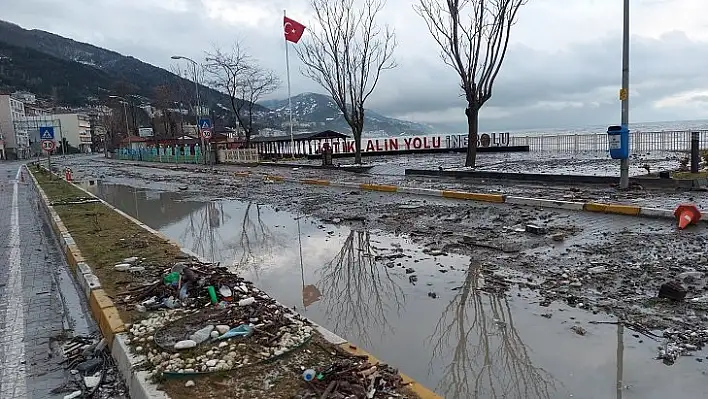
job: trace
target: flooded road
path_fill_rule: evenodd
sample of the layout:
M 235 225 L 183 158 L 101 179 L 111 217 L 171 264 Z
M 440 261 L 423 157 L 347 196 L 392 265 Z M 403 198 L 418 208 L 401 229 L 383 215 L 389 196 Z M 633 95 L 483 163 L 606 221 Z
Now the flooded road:
M 489 254 L 466 256 L 428 250 L 408 239 L 369 229 L 364 222 L 324 224 L 320 221 L 255 202 L 230 199 L 197 200 L 185 193 L 142 189 L 99 182 L 87 188 L 114 205 L 174 239 L 206 259 L 218 261 L 250 279 L 281 302 L 366 349 L 447 398 L 631 398 L 703 398 L 706 363 L 703 351 L 667 367 L 655 359 L 660 342 L 625 328 L 618 347 L 618 325 L 591 323 L 615 320 L 602 312 L 595 314 L 556 302 L 547 307 L 540 306 L 542 299 L 528 289 L 512 288 L 507 294 L 494 294 L 493 275 L 480 271 Z M 513 275 L 513 279 L 535 281 L 535 276 Z

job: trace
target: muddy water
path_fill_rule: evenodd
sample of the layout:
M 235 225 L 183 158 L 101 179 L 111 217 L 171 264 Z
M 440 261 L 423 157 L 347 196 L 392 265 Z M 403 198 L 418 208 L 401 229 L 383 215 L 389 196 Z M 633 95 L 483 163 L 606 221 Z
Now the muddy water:
M 484 286 L 484 279 L 476 272 L 480 259 L 451 255 L 428 254 L 406 239 L 367 230 L 365 226 L 326 225 L 321 222 L 254 203 L 231 200 L 198 201 L 186 198 L 179 193 L 153 191 L 100 183 L 89 188 L 116 206 L 169 236 L 205 258 L 219 261 L 251 279 L 283 303 L 295 307 L 308 317 L 374 353 L 447 398 L 666 398 L 703 398 L 706 363 L 686 356 L 668 368 L 654 359 L 659 343 L 626 329 L 622 335 L 622 346 L 618 346 L 618 327 L 610 324 L 591 324 L 590 321 L 612 321 L 611 317 L 554 304 L 541 308 L 534 294 L 527 290 L 515 291 L 508 295 L 491 295 L 477 288 Z M 579 335 L 570 328 L 577 325 L 586 330 L 586 335 Z

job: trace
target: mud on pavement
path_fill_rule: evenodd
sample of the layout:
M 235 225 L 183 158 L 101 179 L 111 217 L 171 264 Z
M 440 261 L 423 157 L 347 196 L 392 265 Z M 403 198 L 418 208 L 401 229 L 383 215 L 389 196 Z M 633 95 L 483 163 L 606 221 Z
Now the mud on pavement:
M 382 231 L 408 237 L 438 259 L 440 275 L 448 273 L 456 267 L 446 264 L 445 256 L 456 254 L 470 257 L 467 271 L 475 270 L 482 278 L 474 283 L 486 291 L 518 295 L 519 289 L 529 289 L 536 294 L 530 306 L 544 318 L 555 320 L 560 306 L 599 316 L 607 313 L 606 322 L 611 323 L 621 320 L 637 339 L 657 343 L 652 357 L 666 364 L 691 361 L 680 355 L 695 355 L 696 360 L 702 359 L 698 352 L 708 339 L 708 294 L 705 277 L 708 260 L 705 250 L 708 234 L 702 226 L 678 232 L 672 221 L 516 207 L 507 205 L 484 204 L 401 195 L 267 182 L 257 177 L 234 177 L 231 170 L 169 170 L 130 165 L 95 158 L 65 159 L 62 164 L 70 165 L 79 180 L 96 179 L 105 183 L 126 184 L 134 187 L 179 192 L 191 199 L 208 201 L 218 198 L 245 199 L 272 206 L 276 210 L 307 214 L 327 224 Z M 660 286 L 671 281 L 679 282 L 688 292 L 683 301 L 657 298 Z M 587 332 L 584 327 L 574 325 L 572 331 L 581 337 Z M 394 259 L 392 267 L 401 267 Z

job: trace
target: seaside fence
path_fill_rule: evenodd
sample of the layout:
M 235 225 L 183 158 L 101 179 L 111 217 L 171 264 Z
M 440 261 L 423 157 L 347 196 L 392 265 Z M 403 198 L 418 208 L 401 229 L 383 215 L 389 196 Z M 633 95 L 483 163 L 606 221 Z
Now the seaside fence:
M 564 134 L 560 135 L 511 136 L 509 146 L 529 146 L 529 151 L 536 152 L 576 153 L 587 152 L 609 152 L 608 134 Z M 690 151 L 691 139 L 691 132 L 699 132 L 699 146 L 701 150 L 708 150 L 708 130 L 690 130 L 692 131 L 630 132 L 630 153 L 635 154 L 660 151 L 661 152 L 677 152 Z

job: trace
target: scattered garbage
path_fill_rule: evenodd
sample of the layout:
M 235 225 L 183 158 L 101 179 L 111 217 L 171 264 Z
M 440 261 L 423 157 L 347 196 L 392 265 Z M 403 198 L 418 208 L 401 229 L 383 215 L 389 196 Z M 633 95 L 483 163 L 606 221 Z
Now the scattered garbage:
M 525 227 L 525 231 L 532 234 L 540 235 L 544 235 L 547 233 L 547 229 L 545 227 L 533 224 L 527 224 Z
M 349 357 L 333 363 L 328 367 L 318 371 L 310 369 L 303 371 L 303 378 L 307 383 L 306 388 L 301 391 L 297 397 L 303 399 L 308 398 L 347 398 L 351 397 L 376 399 L 380 398 L 403 397 L 400 393 L 400 388 L 405 386 L 397 369 L 382 363 L 372 364 L 364 357 Z
M 685 299 L 687 291 L 680 283 L 673 281 L 661 284 L 658 296 L 659 298 L 663 298 L 670 299 L 676 301 L 681 301 Z
M 316 373 L 315 370 L 311 369 L 308 369 L 303 372 L 303 379 L 308 382 L 312 381 L 315 377 Z
M 61 352 L 63 359 L 61 363 L 69 372 L 69 380 L 63 385 L 52 390 L 51 394 L 64 394 L 63 398 L 67 399 L 74 398 L 128 398 L 127 391 L 120 378 L 116 367 L 107 349 L 107 340 L 86 336 L 78 336 L 72 338 L 62 345 Z

